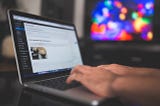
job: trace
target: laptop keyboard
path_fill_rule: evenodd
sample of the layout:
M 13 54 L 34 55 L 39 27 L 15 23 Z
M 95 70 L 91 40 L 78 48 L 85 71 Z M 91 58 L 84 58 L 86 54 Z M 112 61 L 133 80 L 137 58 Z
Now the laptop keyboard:
M 35 83 L 37 84 L 49 87 L 49 88 L 53 88 L 61 90 L 65 90 L 76 87 L 80 86 L 80 83 L 76 82 L 73 81 L 71 84 L 67 84 L 66 81 L 66 80 L 68 76 L 63 76 L 65 77 L 62 77 L 54 79 L 46 80 L 38 82 Z

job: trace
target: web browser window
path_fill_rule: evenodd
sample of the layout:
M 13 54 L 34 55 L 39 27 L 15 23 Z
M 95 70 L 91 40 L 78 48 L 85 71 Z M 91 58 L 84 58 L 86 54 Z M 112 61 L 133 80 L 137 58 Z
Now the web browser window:
M 81 63 L 81 58 L 79 53 L 77 41 L 75 37 L 75 33 L 74 30 L 52 27 L 48 27 L 48 26 L 34 24 L 28 23 L 24 23 L 24 26 L 27 39 L 28 43 L 28 47 L 29 49 L 30 55 L 33 71 L 34 73 L 44 71 L 54 70 L 58 69 L 62 69 L 66 68 L 73 67 L 78 64 Z
M 13 17 L 15 21 L 14 24 L 15 24 L 16 38 L 17 53 L 19 58 L 20 66 L 23 71 L 25 76 L 27 77 L 31 75 L 33 74 L 31 73 L 38 74 L 43 74 L 47 73 L 64 71 L 66 69 L 70 69 L 79 64 L 82 64 L 81 55 L 79 49 L 78 42 L 76 36 L 76 32 L 73 26 L 60 24 L 36 19 L 28 18 L 16 15 Z

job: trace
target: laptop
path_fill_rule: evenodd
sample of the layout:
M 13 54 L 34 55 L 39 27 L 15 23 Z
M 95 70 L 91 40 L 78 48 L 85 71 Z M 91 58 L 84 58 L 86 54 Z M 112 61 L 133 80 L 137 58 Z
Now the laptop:
M 16 61 L 18 71 L 19 81 L 23 86 L 29 88 L 45 93 L 58 96 L 86 104 L 95 106 L 100 104 L 105 98 L 100 97 L 95 95 L 75 81 L 71 84 L 67 85 L 65 81 L 69 75 L 70 71 L 77 65 L 81 65 L 83 64 L 79 48 L 75 26 L 72 24 L 56 20 L 46 18 L 27 13 L 22 12 L 14 10 L 8 10 L 8 16 L 10 25 L 11 33 L 14 45 Z

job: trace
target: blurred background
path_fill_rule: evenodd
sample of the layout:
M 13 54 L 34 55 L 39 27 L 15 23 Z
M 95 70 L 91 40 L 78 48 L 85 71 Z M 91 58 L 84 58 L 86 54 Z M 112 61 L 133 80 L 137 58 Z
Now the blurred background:
M 149 67 L 160 68 L 160 36 L 159 30 L 160 22 L 159 9 L 160 5 L 159 0 L 0 0 L 0 71 L 15 71 L 16 69 L 13 47 L 11 38 L 7 16 L 7 9 L 15 9 L 26 12 L 51 18 L 59 19 L 65 21 L 75 24 L 78 32 L 78 37 L 80 42 L 80 46 L 84 63 L 88 65 L 95 65 L 116 63 L 121 64 L 133 66 L 144 67 Z

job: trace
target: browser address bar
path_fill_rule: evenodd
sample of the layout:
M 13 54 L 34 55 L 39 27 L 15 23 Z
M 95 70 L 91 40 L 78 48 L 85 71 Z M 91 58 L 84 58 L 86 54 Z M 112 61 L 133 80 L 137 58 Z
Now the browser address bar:
M 35 19 L 28 18 L 16 15 L 13 16 L 14 19 L 23 21 L 32 22 L 40 24 L 49 25 L 56 27 L 66 28 L 70 29 L 74 29 L 74 27 L 65 25 L 58 24 L 45 21 L 43 21 Z

